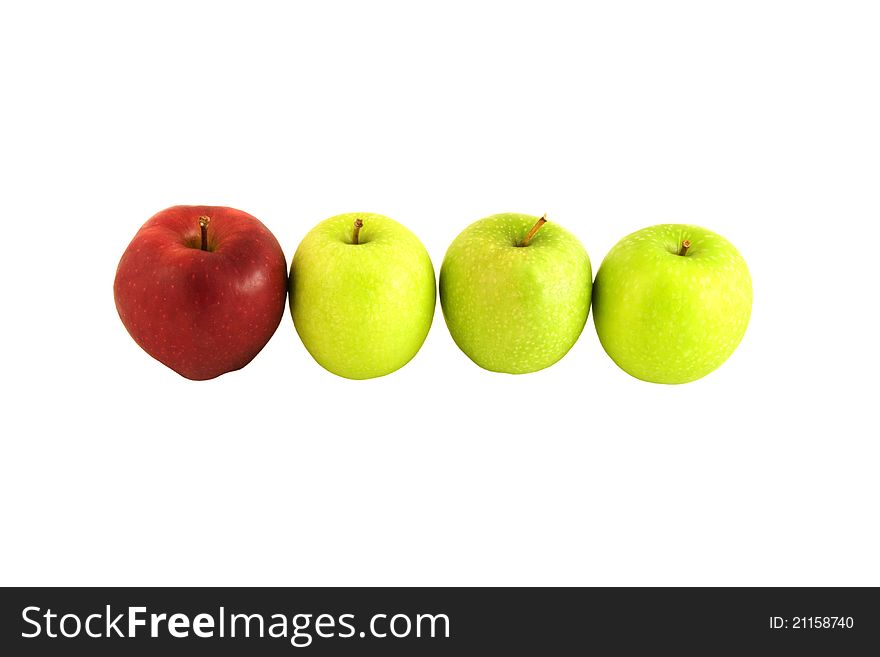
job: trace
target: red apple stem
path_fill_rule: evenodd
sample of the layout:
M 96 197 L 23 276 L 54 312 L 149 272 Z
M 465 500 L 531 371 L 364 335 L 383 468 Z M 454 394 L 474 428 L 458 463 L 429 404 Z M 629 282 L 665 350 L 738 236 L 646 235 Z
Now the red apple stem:
M 201 251 L 208 251 L 208 241 L 207 228 L 210 221 L 210 217 L 204 215 L 199 217 L 199 223 L 201 234 Z
M 683 256 L 687 255 L 687 253 L 692 243 L 688 240 L 684 240 L 681 244 L 680 250 L 678 254 L 679 256 Z
M 525 237 L 520 245 L 523 247 L 528 246 L 530 241 L 538 231 L 547 221 L 546 216 L 547 218 L 546 212 L 536 223 L 530 230 Z
M 359 218 L 354 221 L 353 240 L 353 245 L 359 245 L 359 235 L 360 231 L 363 226 L 363 221 Z

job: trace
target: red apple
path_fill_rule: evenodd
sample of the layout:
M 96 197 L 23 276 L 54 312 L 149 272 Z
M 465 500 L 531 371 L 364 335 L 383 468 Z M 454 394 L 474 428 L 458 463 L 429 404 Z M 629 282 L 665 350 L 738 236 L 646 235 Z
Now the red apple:
M 272 233 L 256 218 L 242 211 L 226 207 L 196 206 L 175 206 L 157 213 L 142 226 L 125 251 L 119 263 L 114 284 L 114 297 L 120 318 L 133 339 L 150 355 L 186 378 L 202 381 L 241 368 L 250 362 L 265 345 L 276 330 L 284 313 L 287 285 L 287 266 L 281 247 Z

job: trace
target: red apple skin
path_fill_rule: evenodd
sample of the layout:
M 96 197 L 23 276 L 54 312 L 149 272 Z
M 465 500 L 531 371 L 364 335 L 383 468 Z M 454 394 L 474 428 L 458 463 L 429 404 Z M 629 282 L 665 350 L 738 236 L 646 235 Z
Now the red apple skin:
M 132 337 L 148 354 L 188 379 L 205 380 L 242 368 L 256 356 L 275 332 L 284 313 L 287 287 L 287 267 L 283 251 L 273 234 L 256 218 L 242 211 L 226 207 L 200 206 L 174 206 L 156 214 L 141 227 L 123 254 L 117 269 L 114 285 L 115 302 L 121 320 Z M 207 228 L 207 251 L 201 250 L 201 231 L 199 219 L 203 216 L 210 218 Z

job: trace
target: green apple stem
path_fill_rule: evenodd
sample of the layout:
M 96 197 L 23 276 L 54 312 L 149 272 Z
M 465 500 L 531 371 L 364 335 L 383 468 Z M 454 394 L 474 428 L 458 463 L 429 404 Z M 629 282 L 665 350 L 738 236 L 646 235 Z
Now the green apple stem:
M 687 255 L 687 253 L 692 243 L 688 240 L 684 240 L 681 244 L 680 250 L 678 254 L 679 256 L 683 256 Z
M 363 226 L 363 221 L 359 218 L 354 221 L 353 240 L 353 245 L 359 245 L 359 235 L 360 231 Z
M 208 251 L 208 243 L 207 228 L 210 221 L 210 217 L 204 215 L 199 217 L 199 223 L 201 234 L 201 251 Z
M 545 213 L 536 223 L 530 230 L 525 237 L 520 245 L 523 247 L 528 246 L 530 241 L 538 231 L 547 221 Z

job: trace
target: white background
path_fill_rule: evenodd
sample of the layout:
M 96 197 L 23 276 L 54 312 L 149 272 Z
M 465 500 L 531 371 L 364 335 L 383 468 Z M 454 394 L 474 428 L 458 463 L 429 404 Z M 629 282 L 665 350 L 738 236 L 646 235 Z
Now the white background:
M 880 216 L 880 23 L 875 4 L 850 2 L 610 3 L 202 3 L 9 3 L 0 12 L 2 244 L 2 417 L 0 582 L 4 584 L 248 585 L 570 585 L 880 585 L 878 522 L 878 220 Z M 112 282 L 119 257 L 140 225 L 158 210 L 179 203 L 232 205 L 256 215 L 274 231 L 289 260 L 307 229 L 328 216 L 347 211 L 377 211 L 403 222 L 423 240 L 438 271 L 446 247 L 466 224 L 497 211 L 545 213 L 581 238 L 595 268 L 618 238 L 650 224 L 673 221 L 705 225 L 737 244 L 750 266 L 756 291 L 751 325 L 739 349 L 721 369 L 697 382 L 675 388 L 642 383 L 621 372 L 601 350 L 591 320 L 569 355 L 549 370 L 514 378 L 476 368 L 453 344 L 439 310 L 422 352 L 404 369 L 385 378 L 357 383 L 333 376 L 312 362 L 286 314 L 274 338 L 248 368 L 208 382 L 188 382 L 148 357 L 127 335 L 113 305 Z

